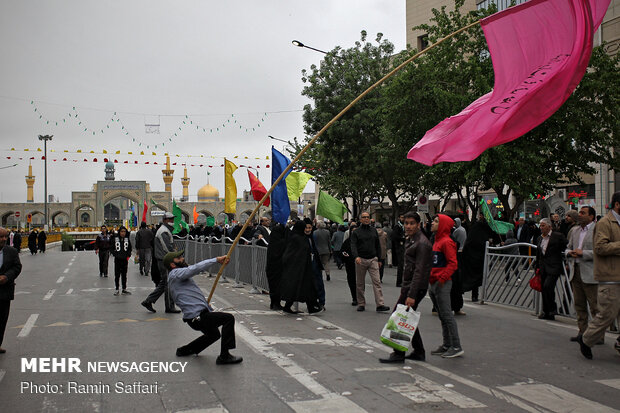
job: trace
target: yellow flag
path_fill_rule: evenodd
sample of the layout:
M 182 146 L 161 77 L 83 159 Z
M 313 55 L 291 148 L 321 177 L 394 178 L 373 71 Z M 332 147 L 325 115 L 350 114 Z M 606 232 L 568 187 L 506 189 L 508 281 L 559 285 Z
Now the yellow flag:
M 225 159 L 225 213 L 236 213 L 236 207 L 237 189 L 235 180 L 232 174 L 237 170 L 237 166 L 233 163 Z

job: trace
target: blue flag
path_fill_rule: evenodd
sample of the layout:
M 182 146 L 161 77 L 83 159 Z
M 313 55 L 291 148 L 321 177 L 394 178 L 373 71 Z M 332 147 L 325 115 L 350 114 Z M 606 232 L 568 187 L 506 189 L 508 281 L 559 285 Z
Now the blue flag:
M 290 215 L 290 206 L 285 178 L 290 172 L 290 170 L 274 189 L 271 195 L 272 219 L 284 225 L 285 225 Z M 278 151 L 272 146 L 272 185 L 291 162 L 288 158 Z

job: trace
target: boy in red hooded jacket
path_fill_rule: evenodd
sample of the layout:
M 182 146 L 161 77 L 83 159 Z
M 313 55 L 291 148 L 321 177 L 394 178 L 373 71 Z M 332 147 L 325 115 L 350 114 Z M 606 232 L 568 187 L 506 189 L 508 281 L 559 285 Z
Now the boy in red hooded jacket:
M 465 354 L 460 344 L 457 325 L 451 307 L 451 302 L 452 274 L 458 269 L 456 243 L 451 239 L 450 233 L 455 221 L 445 215 L 439 213 L 432 222 L 431 230 L 435 235 L 435 240 L 432 248 L 433 260 L 430 278 L 430 288 L 429 293 L 432 299 L 436 304 L 442 326 L 443 344 L 430 353 L 434 355 L 440 355 L 445 358 L 453 358 Z

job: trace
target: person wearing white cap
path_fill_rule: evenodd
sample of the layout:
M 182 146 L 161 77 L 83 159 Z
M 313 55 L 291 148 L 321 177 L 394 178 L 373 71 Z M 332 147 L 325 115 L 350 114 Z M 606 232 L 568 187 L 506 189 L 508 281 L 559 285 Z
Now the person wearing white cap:
M 167 285 L 168 271 L 163 262 L 164 257 L 167 253 L 175 251 L 172 233 L 174 219 L 174 215 L 169 212 L 165 212 L 162 220 L 162 224 L 156 233 L 154 245 L 154 254 L 161 276 L 160 282 L 153 291 L 141 304 L 144 307 L 151 312 L 156 312 L 153 305 L 161 295 L 165 293 L 165 313 L 178 313 L 181 311 L 175 308 L 174 302 Z

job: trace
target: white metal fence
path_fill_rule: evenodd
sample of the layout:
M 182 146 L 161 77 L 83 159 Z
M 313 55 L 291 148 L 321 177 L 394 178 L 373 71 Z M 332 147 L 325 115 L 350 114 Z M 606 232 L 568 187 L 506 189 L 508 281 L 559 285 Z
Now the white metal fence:
M 251 293 L 258 293 L 267 292 L 269 288 L 266 272 L 267 244 L 264 240 L 248 240 L 240 237 L 240 242 L 232 253 L 230 262 L 224 269 L 222 282 L 226 282 L 233 278 L 235 282 L 235 286 L 252 285 Z M 184 255 L 186 262 L 190 265 L 209 258 L 226 255 L 234 239 L 226 237 L 219 238 L 213 237 L 200 237 L 195 239 L 190 236 L 183 238 L 174 238 L 175 249 L 185 251 Z M 219 264 L 213 264 L 208 270 L 210 275 L 216 274 L 220 267 Z
M 536 245 L 525 243 L 519 243 L 498 247 L 490 247 L 487 241 L 485 257 L 482 290 L 481 294 L 482 302 L 486 301 L 511 306 L 532 310 L 538 314 L 541 309 L 541 294 L 529 287 L 529 281 L 535 274 L 534 262 L 536 257 Z M 575 318 L 576 314 L 574 308 L 572 291 L 565 265 L 564 269 L 555 286 L 557 309 L 559 315 Z M 514 255 L 506 253 L 516 247 L 528 247 L 529 255 Z

